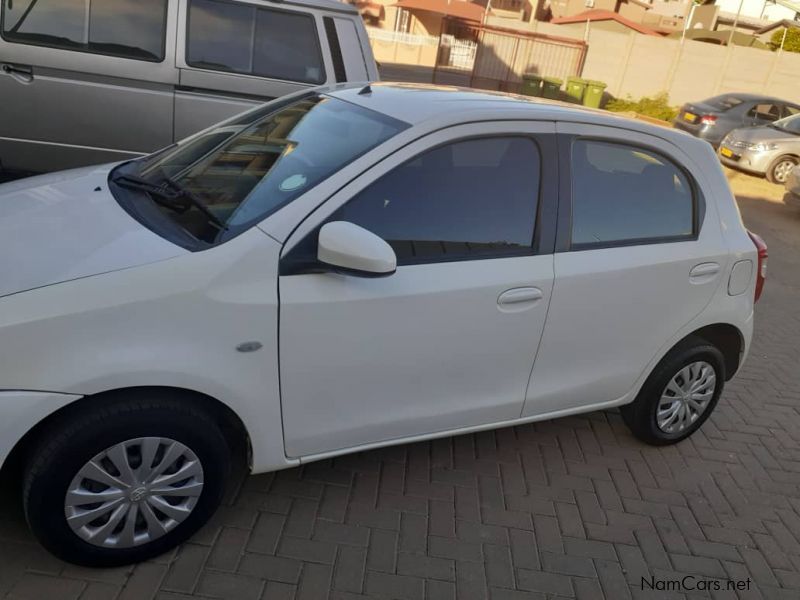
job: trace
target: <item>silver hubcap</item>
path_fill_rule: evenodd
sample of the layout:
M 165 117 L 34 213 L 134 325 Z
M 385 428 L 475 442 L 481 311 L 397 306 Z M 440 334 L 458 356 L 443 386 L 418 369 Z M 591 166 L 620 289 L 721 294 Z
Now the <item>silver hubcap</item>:
M 699 361 L 690 364 L 683 368 L 672 378 L 663 391 L 657 410 L 656 420 L 658 426 L 663 432 L 673 434 L 683 432 L 695 422 L 706 409 L 714 393 L 716 385 L 716 377 L 714 369 L 710 364 L 704 361 Z
M 781 183 L 785 183 L 786 179 L 788 178 L 789 174 L 795 166 L 794 162 L 788 160 L 780 162 L 775 168 L 774 171 L 774 176 L 775 180 Z
M 164 535 L 181 523 L 190 515 L 200 497 L 203 487 L 203 470 L 199 458 L 185 445 L 167 438 L 149 437 L 128 440 L 109 448 L 95 456 L 80 469 L 68 488 L 64 503 L 65 516 L 72 531 L 85 541 L 97 546 L 112 548 L 130 548 L 150 542 Z

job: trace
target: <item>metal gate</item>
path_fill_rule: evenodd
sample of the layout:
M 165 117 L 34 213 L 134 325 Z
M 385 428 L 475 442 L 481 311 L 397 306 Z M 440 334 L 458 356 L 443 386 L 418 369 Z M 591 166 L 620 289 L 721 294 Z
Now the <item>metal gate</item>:
M 520 92 L 523 75 L 528 73 L 563 78 L 582 73 L 587 47 L 583 41 L 497 27 L 489 25 L 470 24 L 451 18 L 445 18 L 432 79 L 435 83 L 513 92 Z M 474 46 L 473 59 L 468 61 L 462 49 Z

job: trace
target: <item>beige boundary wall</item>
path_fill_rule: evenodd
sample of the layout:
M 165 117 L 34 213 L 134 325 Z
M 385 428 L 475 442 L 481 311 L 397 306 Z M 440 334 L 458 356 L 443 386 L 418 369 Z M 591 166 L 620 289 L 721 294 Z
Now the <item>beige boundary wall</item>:
M 607 92 L 618 97 L 631 96 L 635 98 L 667 91 L 672 105 L 676 105 L 727 92 L 761 93 L 800 102 L 800 53 L 779 52 L 735 46 L 726 47 L 700 42 L 669 39 L 629 32 L 618 32 L 594 26 L 589 30 L 588 49 L 582 74 L 584 78 L 603 81 L 608 84 Z M 424 49 L 413 45 L 372 39 L 377 61 L 433 67 L 437 49 L 428 43 Z M 562 25 L 516 22 L 542 34 L 583 39 L 587 29 L 584 24 Z M 507 27 L 513 21 L 503 21 Z
M 609 93 L 619 97 L 629 95 L 635 98 L 667 91 L 673 105 L 728 92 L 762 93 L 800 102 L 800 54 L 735 46 L 725 47 L 701 42 L 676 40 L 638 34 L 634 32 L 620 33 L 594 28 L 589 31 L 588 50 L 582 76 L 607 82 Z M 540 23 L 536 30 L 540 33 L 563 36 L 566 32 L 562 26 Z M 586 28 L 582 24 L 578 31 L 572 30 L 571 34 L 582 38 Z

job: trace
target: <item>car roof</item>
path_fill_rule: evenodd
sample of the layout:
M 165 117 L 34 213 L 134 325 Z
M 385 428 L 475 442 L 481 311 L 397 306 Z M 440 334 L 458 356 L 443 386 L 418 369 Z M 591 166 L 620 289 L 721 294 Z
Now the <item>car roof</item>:
M 352 5 L 339 0 L 260 0 L 261 3 L 271 5 L 278 7 L 283 4 L 313 8 L 329 11 L 343 12 L 347 13 L 358 14 L 357 9 Z
M 368 84 L 342 84 L 328 90 L 328 95 L 362 106 L 415 126 L 437 126 L 444 127 L 469 122 L 499 120 L 529 120 L 574 122 L 628 129 L 654 135 L 680 143 L 695 139 L 684 132 L 617 115 L 607 111 L 554 100 L 483 90 L 425 84 L 376 82 Z
M 777 97 L 751 93 L 729 92 L 710 97 L 700 103 L 706 102 L 709 100 L 725 97 L 733 97 L 745 101 L 760 101 L 777 102 L 791 104 L 795 104 L 794 102 L 788 101 Z

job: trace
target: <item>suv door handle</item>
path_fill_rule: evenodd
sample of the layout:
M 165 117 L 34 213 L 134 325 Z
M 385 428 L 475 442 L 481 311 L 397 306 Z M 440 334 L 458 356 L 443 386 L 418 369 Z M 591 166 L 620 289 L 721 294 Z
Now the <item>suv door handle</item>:
M 33 67 L 29 66 L 6 64 L 2 64 L 2 71 L 7 74 L 24 83 L 30 83 L 34 78 Z
M 713 280 L 720 271 L 720 265 L 717 263 L 702 263 L 692 268 L 690 272 L 690 281 L 693 283 L 704 283 Z

